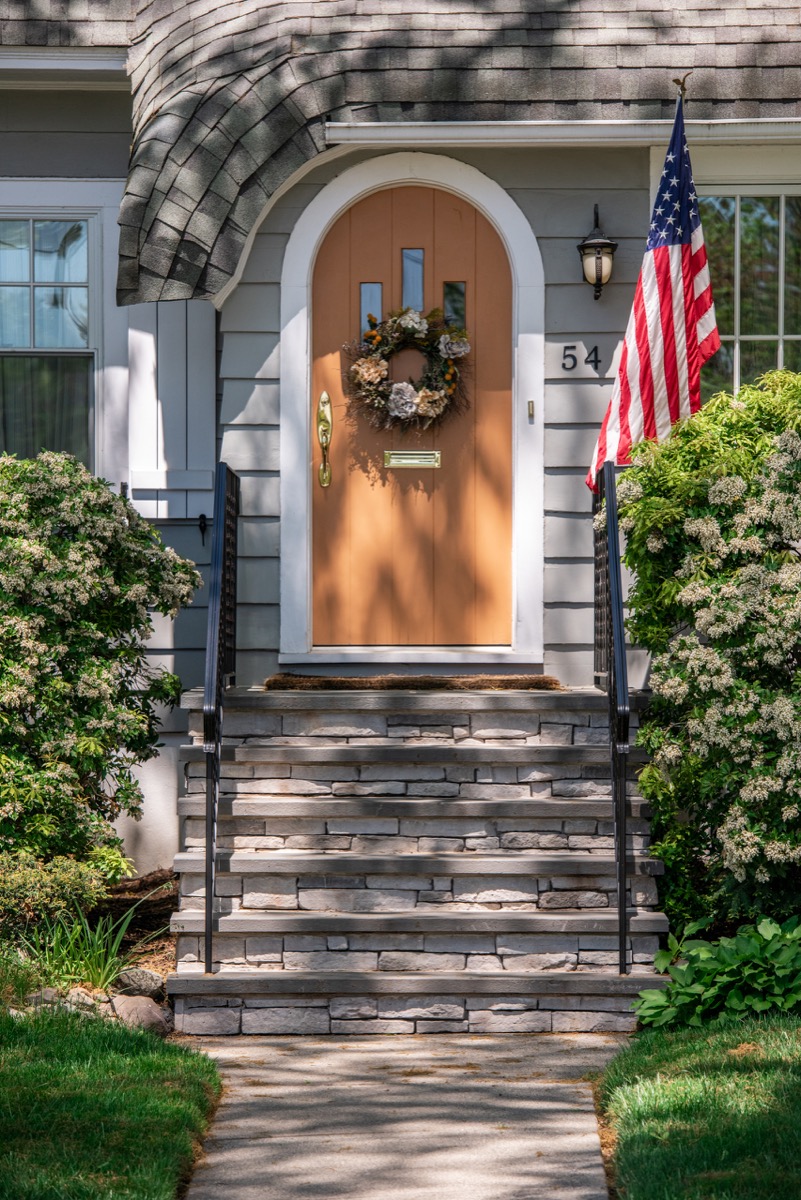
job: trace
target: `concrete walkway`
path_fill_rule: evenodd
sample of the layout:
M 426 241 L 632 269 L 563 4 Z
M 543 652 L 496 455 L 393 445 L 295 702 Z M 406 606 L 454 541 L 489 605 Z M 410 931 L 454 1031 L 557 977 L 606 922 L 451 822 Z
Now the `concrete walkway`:
M 226 1090 L 186 1200 L 533 1200 L 608 1200 L 588 1075 L 600 1070 L 626 1039 L 622 1034 L 532 1035 L 421 1037 L 389 1036 L 360 1039 L 256 1037 L 187 1039 L 210 1054 L 221 1067 Z

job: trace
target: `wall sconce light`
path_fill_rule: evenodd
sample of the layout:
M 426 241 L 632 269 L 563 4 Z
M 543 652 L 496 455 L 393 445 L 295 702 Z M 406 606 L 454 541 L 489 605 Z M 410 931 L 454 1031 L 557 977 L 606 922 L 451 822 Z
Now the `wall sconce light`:
M 594 287 L 594 298 L 598 300 L 602 289 L 611 277 L 614 254 L 618 247 L 618 243 L 606 237 L 599 226 L 599 212 L 597 203 L 594 207 L 594 228 L 577 246 L 582 262 L 584 277 L 587 283 Z

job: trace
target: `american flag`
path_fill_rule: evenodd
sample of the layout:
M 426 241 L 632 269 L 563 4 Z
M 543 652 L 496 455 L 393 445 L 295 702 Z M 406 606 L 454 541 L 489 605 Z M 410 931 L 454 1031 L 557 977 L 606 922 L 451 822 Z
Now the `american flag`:
M 700 369 L 720 347 L 702 228 L 685 133 L 681 100 L 679 96 L 673 130 L 652 215 L 650 230 L 623 346 L 618 374 L 585 482 L 595 492 L 597 475 L 606 460 L 622 465 L 629 462 L 631 446 L 645 439 L 666 440 L 675 422 L 698 411 L 701 403 Z

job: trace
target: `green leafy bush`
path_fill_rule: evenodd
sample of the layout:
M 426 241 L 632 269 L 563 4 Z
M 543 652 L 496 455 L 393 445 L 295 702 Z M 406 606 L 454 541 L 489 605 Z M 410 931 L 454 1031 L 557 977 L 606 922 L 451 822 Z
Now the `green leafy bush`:
M 55 919 L 60 914 L 93 907 L 105 894 L 105 881 L 96 866 L 60 856 L 48 862 L 39 861 L 32 854 L 23 853 L 0 853 L 0 939 L 11 940 L 42 919 Z
M 757 925 L 742 926 L 733 937 L 726 937 L 714 942 L 687 939 L 709 922 L 691 923 L 684 941 L 679 942 L 671 935 L 669 949 L 656 957 L 657 969 L 667 970 L 671 980 L 663 990 L 650 989 L 642 992 L 634 1007 L 641 1024 L 657 1026 L 699 1026 L 706 1023 L 715 1025 L 736 1017 L 774 1011 L 791 1012 L 801 1001 L 801 918 L 793 917 L 781 925 L 765 917 Z M 674 955 L 682 955 L 679 962 L 671 963 Z
M 152 628 L 150 610 L 171 615 L 188 602 L 200 580 L 192 565 L 164 546 L 154 529 L 136 513 L 131 504 L 69 456 L 45 452 L 33 461 L 0 456 L 0 833 L 0 850 L 26 850 L 44 859 L 71 853 L 83 859 L 96 847 L 120 845 L 110 826 L 119 813 L 139 814 L 142 795 L 131 768 L 157 753 L 158 704 L 174 705 L 181 689 L 176 676 L 148 666 L 145 649 Z
M 620 483 L 621 524 L 627 536 L 626 562 L 634 571 L 629 627 L 634 640 L 654 653 L 651 681 L 654 697 L 639 738 L 653 759 L 640 776 L 641 790 L 652 806 L 654 850 L 666 863 L 664 903 L 674 927 L 710 911 L 724 921 L 764 913 L 783 918 L 796 910 L 801 871 L 801 441 L 801 375 L 774 371 L 735 398 L 719 394 L 698 415 L 676 427 L 667 443 L 642 445 Z

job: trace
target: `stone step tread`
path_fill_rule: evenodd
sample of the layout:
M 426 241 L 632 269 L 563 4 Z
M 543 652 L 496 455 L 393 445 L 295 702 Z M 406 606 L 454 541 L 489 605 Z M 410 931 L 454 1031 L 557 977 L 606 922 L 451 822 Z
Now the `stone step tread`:
M 361 691 L 265 691 L 261 689 L 231 688 L 224 695 L 224 711 L 301 712 L 305 711 L 402 713 L 411 712 L 452 712 L 517 711 L 534 713 L 543 712 L 585 712 L 602 715 L 608 711 L 608 697 L 595 688 L 551 691 L 510 690 L 506 691 L 489 690 L 462 692 L 448 690 L 434 691 L 367 690 Z M 198 688 L 185 692 L 181 700 L 181 707 L 188 710 L 203 710 L 203 690 Z M 639 709 L 647 698 L 635 693 L 631 698 L 632 711 Z
M 414 745 L 395 742 L 391 745 L 325 743 L 325 738 L 320 738 L 321 745 L 276 744 L 272 740 L 270 745 L 228 744 L 222 746 L 221 759 L 225 762 L 272 764 L 389 764 L 408 765 L 442 764 L 457 765 L 483 764 L 532 766 L 542 763 L 609 765 L 609 748 L 605 745 L 587 745 L 538 744 L 510 746 L 501 743 L 477 746 L 443 741 L 439 744 Z M 202 744 L 181 746 L 180 757 L 183 762 L 203 761 L 205 756 Z M 628 756 L 631 762 L 645 762 L 645 756 L 633 748 Z
M 464 912 L 344 914 L 340 913 L 239 911 L 219 916 L 215 930 L 220 933 L 275 933 L 296 934 L 314 932 L 330 934 L 363 933 L 377 934 L 388 933 L 442 932 L 456 935 L 472 933 L 500 933 L 612 935 L 617 935 L 617 909 L 603 911 L 578 909 L 549 912 L 507 912 L 496 910 L 489 913 Z M 656 934 L 668 930 L 668 919 L 663 913 L 630 909 L 629 914 L 629 930 L 636 935 Z M 175 932 L 202 933 L 205 926 L 204 911 L 190 909 L 173 913 L 170 926 Z
M 523 875 L 540 878 L 548 876 L 607 875 L 615 871 L 615 859 L 609 855 L 574 850 L 545 852 L 539 851 L 509 852 L 504 855 L 494 855 L 472 852 L 445 854 L 354 854 L 348 851 L 334 851 L 327 853 L 274 850 L 241 852 L 219 849 L 217 856 L 220 867 L 234 874 L 289 875 L 360 875 L 364 874 L 433 875 L 444 877 L 455 875 Z M 663 874 L 663 862 L 635 852 L 627 858 L 629 873 L 651 875 Z M 175 856 L 175 870 L 181 873 L 203 874 L 204 869 L 204 853 L 183 852 Z
M 506 819 L 517 817 L 528 819 L 592 819 L 604 821 L 612 818 L 612 798 L 591 799 L 533 798 L 514 800 L 484 800 L 425 798 L 389 795 L 372 798 L 344 798 L 322 795 L 312 799 L 278 796 L 242 799 L 221 798 L 217 815 L 223 819 L 250 818 L 291 818 L 338 819 L 344 817 L 398 817 L 402 819 L 469 819 L 473 818 Z M 204 817 L 206 809 L 205 796 L 196 794 L 178 799 L 178 812 L 180 816 Z M 628 797 L 628 816 L 634 820 L 647 820 L 650 816 L 650 807 L 645 801 Z
M 494 974 L 459 972 L 445 972 L 434 974 L 408 974 L 337 972 L 270 972 L 226 970 L 207 976 L 200 971 L 171 974 L 167 979 L 167 991 L 172 996 L 334 995 L 388 995 L 393 996 L 423 994 L 453 995 L 462 994 L 499 996 L 571 994 L 575 995 L 634 996 L 643 989 L 664 986 L 665 977 L 643 973 L 623 976 L 597 971 L 548 971 L 519 974 L 508 972 Z

